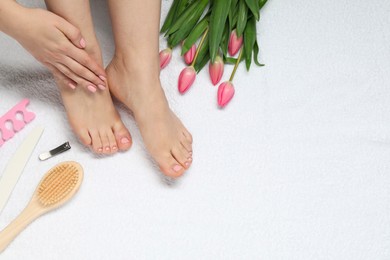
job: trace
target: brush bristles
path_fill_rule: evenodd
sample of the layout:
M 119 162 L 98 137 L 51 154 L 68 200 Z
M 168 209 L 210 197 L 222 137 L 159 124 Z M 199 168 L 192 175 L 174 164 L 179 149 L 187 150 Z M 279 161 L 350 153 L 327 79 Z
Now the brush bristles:
M 79 175 L 78 169 L 72 165 L 63 164 L 52 169 L 41 183 L 38 189 L 38 196 L 39 200 L 45 207 L 53 205 L 63 200 L 75 187 L 78 181 Z

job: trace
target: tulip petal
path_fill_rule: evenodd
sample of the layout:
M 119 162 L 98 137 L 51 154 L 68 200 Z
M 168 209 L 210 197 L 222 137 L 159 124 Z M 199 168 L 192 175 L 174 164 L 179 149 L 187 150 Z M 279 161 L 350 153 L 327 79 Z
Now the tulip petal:
M 217 97 L 218 101 L 218 105 L 221 107 L 225 107 L 230 101 L 233 97 L 235 93 L 235 90 L 233 85 L 229 82 L 224 82 L 219 86 L 218 91 Z
M 191 66 L 189 66 L 182 70 L 182 71 L 179 76 L 178 83 L 178 89 L 181 94 L 185 93 L 191 86 L 195 80 L 196 76 L 196 72 L 194 68 Z
M 224 64 L 222 58 L 219 56 L 217 56 L 217 57 L 214 63 L 213 64 L 210 60 L 209 67 L 209 74 L 213 85 L 215 86 L 221 80 L 224 70 Z
M 169 48 L 163 50 L 159 52 L 160 60 L 160 68 L 163 69 L 168 65 L 172 57 L 172 50 Z
M 190 65 L 192 63 L 195 56 L 196 50 L 196 46 L 195 44 L 193 45 L 192 46 L 189 51 L 187 51 L 184 55 L 184 59 L 187 65 Z

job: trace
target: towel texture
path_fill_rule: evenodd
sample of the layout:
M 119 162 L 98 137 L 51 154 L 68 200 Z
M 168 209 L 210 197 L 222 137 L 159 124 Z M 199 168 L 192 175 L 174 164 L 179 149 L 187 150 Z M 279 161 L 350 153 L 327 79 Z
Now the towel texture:
M 390 29 L 390 2 L 386 1 L 339 0 L 289 1 L 270 0 L 263 10 L 258 32 L 261 60 L 267 66 L 260 68 L 254 66 L 249 74 L 242 65 L 235 77 L 236 96 L 224 110 L 217 109 L 217 88 L 212 86 L 206 69 L 199 74 L 194 85 L 184 96 L 177 92 L 177 78 L 184 64 L 176 49 L 171 63 L 160 75 L 171 106 L 194 136 L 194 163 L 182 181 L 170 186 L 164 183 L 148 156 L 133 118 L 121 105 L 117 104 L 120 114 L 134 137 L 134 145 L 129 152 L 100 158 L 93 155 L 77 141 L 68 125 L 64 108 L 51 75 L 12 39 L 0 34 L 0 115 L 24 98 L 32 100 L 29 109 L 37 114 L 36 119 L 0 148 L 0 174 L 20 143 L 35 126 L 45 126 L 45 131 L 0 218 L 0 230 L 16 217 L 27 204 L 36 186 L 45 172 L 58 162 L 72 160 L 80 162 L 85 169 L 85 179 L 76 197 L 65 206 L 37 220 L 18 236 L 0 258 L 9 259 L 273 259 L 390 259 Z M 113 43 L 106 1 L 92 1 L 96 29 L 107 64 L 113 53 Z M 66 141 L 70 141 L 72 150 L 44 162 L 38 161 L 38 154 Z M 162 18 L 166 16 L 171 1 L 163 1 Z M 32 6 L 43 7 L 41 1 L 20 1 Z M 227 80 L 232 67 L 228 66 L 222 80 Z M 160 47 L 165 49 L 166 43 L 161 40 Z

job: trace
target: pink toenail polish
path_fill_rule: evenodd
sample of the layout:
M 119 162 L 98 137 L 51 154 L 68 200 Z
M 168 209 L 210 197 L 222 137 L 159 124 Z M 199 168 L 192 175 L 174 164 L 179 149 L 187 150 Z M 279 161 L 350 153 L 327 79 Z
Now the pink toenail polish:
M 175 165 L 173 168 L 174 171 L 179 172 L 181 170 L 182 170 L 183 167 L 179 165 Z
M 188 162 L 186 162 L 185 165 L 187 167 L 191 164 Z
M 76 89 L 76 86 L 74 84 L 70 83 L 67 85 L 72 89 Z
M 104 81 L 106 81 L 106 78 L 104 76 L 100 75 L 99 74 L 99 78 Z
M 114 146 L 113 145 L 112 150 L 117 150 L 117 148 L 118 147 Z
M 193 159 L 191 157 L 187 159 L 190 163 Z
M 110 151 L 110 147 L 106 147 L 105 149 L 106 151 Z
M 86 43 L 84 39 L 82 38 L 81 37 L 80 44 L 82 48 L 85 48 L 86 47 Z
M 95 90 L 97 90 L 94 86 L 90 85 L 87 87 L 89 91 L 93 92 L 93 93 L 97 91 Z
M 130 143 L 130 140 L 128 138 L 124 137 L 121 139 L 121 143 L 124 144 Z
M 98 152 L 102 152 L 103 150 L 103 148 L 100 148 L 99 147 Z
M 102 85 L 98 85 L 99 89 L 101 90 L 105 90 L 106 88 L 106 87 Z

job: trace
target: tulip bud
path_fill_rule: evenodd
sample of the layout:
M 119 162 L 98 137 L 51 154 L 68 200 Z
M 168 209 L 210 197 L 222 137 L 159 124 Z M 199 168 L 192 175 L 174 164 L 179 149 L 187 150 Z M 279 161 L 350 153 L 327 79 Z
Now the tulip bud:
M 160 60 L 160 68 L 163 69 L 168 65 L 172 57 L 172 50 L 169 48 L 163 50 L 159 52 Z
M 230 36 L 229 42 L 228 45 L 228 51 L 230 56 L 235 56 L 241 47 L 243 42 L 243 38 L 242 34 L 238 39 L 236 32 L 236 30 L 233 30 Z
M 189 66 L 182 70 L 182 71 L 179 76 L 178 85 L 179 92 L 182 94 L 186 92 L 188 89 L 193 83 L 196 77 L 196 72 L 194 68 L 195 67 Z
M 213 64 L 210 60 L 209 67 L 209 74 L 213 85 L 215 86 L 221 80 L 224 70 L 224 64 L 222 58 L 219 56 L 217 56 Z
M 187 65 L 190 65 L 192 63 L 196 53 L 196 45 L 194 44 L 184 55 L 184 59 Z
M 218 101 L 218 105 L 221 107 L 225 107 L 229 101 L 233 98 L 235 91 L 233 84 L 229 81 L 228 81 L 221 84 L 220 85 L 218 89 L 218 97 L 217 95 Z

